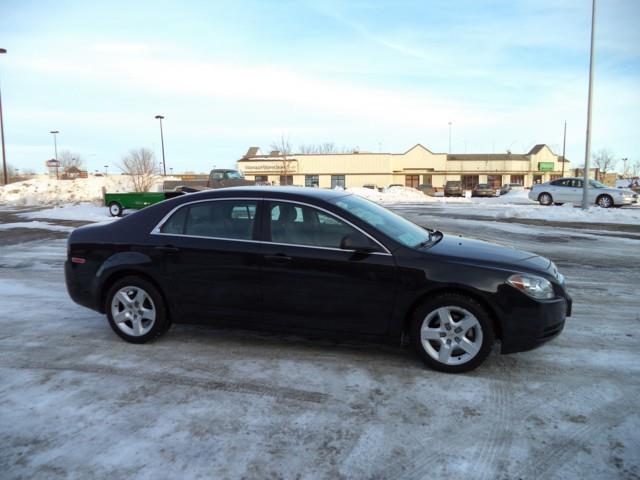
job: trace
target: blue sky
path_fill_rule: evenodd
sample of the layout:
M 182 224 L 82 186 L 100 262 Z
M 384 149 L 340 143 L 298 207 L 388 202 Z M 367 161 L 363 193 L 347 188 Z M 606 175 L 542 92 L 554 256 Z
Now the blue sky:
M 295 145 L 326 142 L 367 151 L 404 151 L 418 142 L 439 153 L 448 150 L 448 122 L 452 122 L 453 152 L 526 152 L 534 143 L 546 143 L 561 154 L 563 121 L 568 121 L 567 155 L 575 166 L 583 162 L 589 51 L 590 0 L 443 1 L 187 1 L 119 2 L 0 0 L 0 45 L 9 53 L 0 57 L 0 70 L 8 161 L 13 166 L 43 171 L 43 162 L 54 155 L 50 130 L 59 130 L 59 148 L 81 153 L 92 171 L 108 164 L 114 167 L 129 149 L 144 146 L 154 149 L 160 158 L 159 128 L 154 116 L 163 113 L 167 164 L 175 170 L 207 171 L 213 166 L 233 166 L 250 145 L 266 148 L 283 134 Z M 640 1 L 599 0 L 598 10 L 593 149 L 608 148 L 618 157 L 640 160 Z

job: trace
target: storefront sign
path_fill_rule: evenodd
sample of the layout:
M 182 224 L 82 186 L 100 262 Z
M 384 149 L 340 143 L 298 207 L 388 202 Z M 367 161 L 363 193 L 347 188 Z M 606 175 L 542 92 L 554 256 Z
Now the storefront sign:
M 297 160 L 288 160 L 284 161 L 264 162 L 257 163 L 241 162 L 239 165 L 240 169 L 247 173 L 253 174 L 257 172 L 269 172 L 280 173 L 285 171 L 288 173 L 296 173 L 298 170 Z
M 553 171 L 554 169 L 554 162 L 539 162 L 538 165 L 538 170 L 541 171 Z

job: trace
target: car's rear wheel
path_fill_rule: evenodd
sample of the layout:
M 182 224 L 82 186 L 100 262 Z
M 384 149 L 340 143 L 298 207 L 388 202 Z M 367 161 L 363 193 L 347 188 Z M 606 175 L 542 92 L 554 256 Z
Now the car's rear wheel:
M 142 278 L 132 276 L 123 278 L 115 282 L 110 288 L 106 298 L 106 311 L 110 325 L 116 334 L 125 340 L 132 343 L 144 343 L 154 339 L 166 332 L 170 325 L 163 299 L 158 290 L 153 284 Z
M 541 193 L 538 198 L 539 203 L 544 206 L 548 206 L 553 204 L 553 200 L 552 196 L 548 193 L 544 192 L 546 193 Z
M 117 202 L 111 202 L 108 206 L 108 208 L 110 215 L 114 217 L 118 217 L 122 216 L 123 211 L 123 207 Z
M 416 351 L 426 365 L 435 370 L 450 373 L 461 373 L 470 371 L 482 364 L 490 352 L 494 341 L 494 330 L 492 321 L 485 309 L 475 300 L 463 294 L 443 294 L 430 299 L 415 311 L 413 316 L 411 337 Z
M 596 199 L 596 204 L 602 208 L 610 208 L 615 205 L 614 204 L 612 197 L 608 195 L 601 195 Z

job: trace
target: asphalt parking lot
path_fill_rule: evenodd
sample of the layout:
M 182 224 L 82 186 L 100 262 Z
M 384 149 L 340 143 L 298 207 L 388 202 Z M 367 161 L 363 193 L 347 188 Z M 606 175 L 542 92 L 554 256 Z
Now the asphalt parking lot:
M 501 243 L 549 256 L 565 275 L 575 308 L 562 335 L 538 350 L 506 356 L 493 354 L 482 368 L 468 374 L 453 376 L 426 370 L 411 352 L 398 347 L 261 334 L 178 325 L 156 343 L 137 346 L 124 343 L 114 335 L 101 315 L 73 304 L 66 294 L 62 270 L 67 232 L 32 229 L 0 230 L 0 470 L 3 478 L 422 478 L 526 479 L 531 478 L 640 478 L 640 299 L 638 295 L 638 269 L 640 265 L 640 230 L 637 226 L 550 224 L 543 222 L 491 221 L 443 206 L 405 205 L 393 207 L 418 223 L 445 231 Z M 0 212 L 0 223 L 16 221 L 13 212 Z M 51 221 L 71 228 L 76 224 Z

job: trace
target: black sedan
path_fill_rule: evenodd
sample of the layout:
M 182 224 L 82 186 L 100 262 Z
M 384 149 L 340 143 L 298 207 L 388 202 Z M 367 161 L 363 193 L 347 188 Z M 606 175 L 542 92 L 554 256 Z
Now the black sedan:
M 559 334 L 572 307 L 561 276 L 551 261 L 537 255 L 423 228 L 374 203 L 343 191 L 299 188 L 241 187 L 191 194 L 161 202 L 112 223 L 75 229 L 69 239 L 65 272 L 68 291 L 75 302 L 107 315 L 110 325 L 122 339 L 135 343 L 149 342 L 168 330 L 172 322 L 213 323 L 226 326 L 306 333 L 330 333 L 411 342 L 424 362 L 435 370 L 464 373 L 483 363 L 497 338 L 504 354 L 534 348 Z

